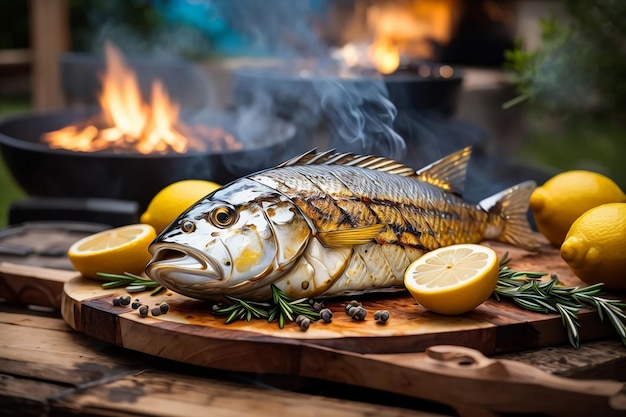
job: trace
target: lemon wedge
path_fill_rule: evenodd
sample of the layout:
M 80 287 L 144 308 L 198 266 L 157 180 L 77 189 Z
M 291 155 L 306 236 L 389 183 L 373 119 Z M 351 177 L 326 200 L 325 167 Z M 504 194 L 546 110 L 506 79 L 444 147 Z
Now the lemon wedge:
M 68 256 L 75 269 L 86 277 L 97 278 L 96 272 L 103 272 L 115 274 L 122 274 L 126 272 L 141 274 L 151 257 L 147 247 L 156 237 L 155 229 L 151 226 L 146 224 L 133 224 L 103 231 L 83 238 L 74 243 L 68 250 Z
M 415 300 L 425 308 L 436 313 L 448 315 L 456 315 L 465 313 L 472 310 L 489 298 L 497 284 L 499 267 L 497 255 L 493 249 L 477 244 L 458 244 L 440 248 L 426 253 L 409 265 L 405 272 L 404 279 L 404 284 Z

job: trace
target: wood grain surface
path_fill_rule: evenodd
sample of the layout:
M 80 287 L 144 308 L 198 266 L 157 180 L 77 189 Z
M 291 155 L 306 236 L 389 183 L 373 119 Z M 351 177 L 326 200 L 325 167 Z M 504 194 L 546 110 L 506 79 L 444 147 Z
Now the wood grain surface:
M 168 291 L 152 298 L 147 292 L 131 296 L 152 307 L 164 301 L 170 305 L 170 312 L 166 315 L 142 317 L 130 307 L 113 306 L 112 299 L 127 293 L 122 289 L 103 290 L 99 282 L 79 277 L 69 280 L 64 287 L 62 314 L 66 321 L 75 329 L 90 336 L 132 349 L 184 362 L 236 370 L 288 373 L 293 372 L 290 358 L 298 353 L 298 345 L 307 344 L 360 353 L 395 353 L 420 352 L 433 345 L 457 345 L 475 349 L 485 354 L 511 352 L 566 343 L 567 337 L 560 316 L 529 312 L 506 301 L 488 300 L 473 311 L 459 316 L 445 316 L 429 312 L 420 306 L 407 294 L 359 298 L 369 313 L 364 321 L 356 321 L 344 313 L 347 300 L 326 301 L 326 305 L 333 311 L 332 323 L 314 322 L 306 332 L 293 323 L 289 323 L 281 330 L 276 323 L 269 323 L 264 320 L 240 321 L 225 325 L 224 317 L 213 314 L 210 303 L 193 299 Z M 513 269 L 539 271 L 556 274 L 565 285 L 584 285 L 570 271 L 555 249 L 545 243 L 540 252 L 532 253 L 502 244 L 489 244 L 501 255 L 508 252 Z M 580 313 L 582 341 L 613 335 L 614 331 L 609 324 L 600 322 L 595 311 L 587 310 Z M 377 323 L 372 317 L 373 312 L 379 309 L 389 310 L 391 318 L 386 324 Z M 264 361 L 244 361 L 246 355 L 263 356 Z
M 559 377 L 523 362 L 507 360 L 503 353 L 566 344 L 567 338 L 559 316 L 530 313 L 506 302 L 489 300 L 475 310 L 462 316 L 448 317 L 426 312 L 407 295 L 370 297 L 361 300 L 370 313 L 364 322 L 353 321 L 343 311 L 348 300 L 338 300 L 326 303 L 335 313 L 332 323 L 315 322 L 305 333 L 292 323 L 281 330 L 276 324 L 259 320 L 226 325 L 212 313 L 211 304 L 168 292 L 152 298 L 146 293 L 131 295 L 152 306 L 166 300 L 171 307 L 169 314 L 141 318 L 133 308 L 113 306 L 113 297 L 126 294 L 123 289 L 102 290 L 100 283 L 77 275 L 64 274 L 61 280 L 66 280 L 61 300 L 61 316 L 73 328 L 95 339 L 157 357 L 229 372 L 236 371 L 256 375 L 285 375 L 326 381 L 382 391 L 449 405 L 461 416 L 494 416 L 500 413 L 537 413 L 562 416 L 587 415 L 599 412 L 603 415 L 625 415 L 626 399 L 623 382 L 607 380 L 573 380 Z M 492 244 L 499 254 L 509 253 L 512 268 L 556 273 L 566 285 L 584 285 L 574 277 L 553 248 L 545 245 L 539 253 L 528 253 L 508 246 Z M 594 310 L 580 313 L 582 341 L 614 335 L 613 328 L 600 322 Z M 123 382 L 112 385 L 110 394 L 116 395 L 139 384 L 144 387 L 154 382 L 154 374 L 122 374 L 111 376 Z M 93 392 L 95 397 L 66 395 L 60 406 L 87 409 L 109 406 L 108 402 L 99 404 L 100 393 Z M 99 372 L 96 368 L 77 374 L 62 372 L 60 367 L 56 378 L 78 386 L 90 371 Z M 20 363 L 33 356 L 25 353 L 23 358 L 0 364 L 18 376 L 22 372 L 38 372 L 36 368 L 26 370 Z M 371 319 L 372 312 L 383 307 L 391 312 L 391 320 L 383 326 Z M 42 355 L 47 371 L 57 368 L 59 357 Z M 0 275 L 18 277 L 29 272 L 28 267 L 7 275 L 8 265 L 0 265 Z M 617 359 L 604 361 L 610 368 L 623 361 L 623 355 L 617 354 Z M 46 398 L 59 396 L 56 386 L 49 386 L 51 391 L 41 394 Z M 45 281 L 45 271 L 37 270 L 32 282 Z M 30 389 L 24 385 L 15 395 L 20 398 Z M 21 343 L 33 336 L 25 333 L 17 336 Z M 20 349 L 12 349 L 15 355 L 21 355 Z M 68 345 L 68 353 L 77 347 Z

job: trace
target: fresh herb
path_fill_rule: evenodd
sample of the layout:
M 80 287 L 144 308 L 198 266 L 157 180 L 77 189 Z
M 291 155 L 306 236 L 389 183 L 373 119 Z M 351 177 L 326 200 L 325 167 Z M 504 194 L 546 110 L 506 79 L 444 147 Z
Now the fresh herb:
M 107 289 L 125 287 L 128 292 L 136 292 L 145 291 L 152 288 L 151 296 L 159 294 L 165 290 L 165 288 L 156 282 L 146 278 L 127 272 L 126 271 L 123 275 L 98 272 L 97 275 L 100 280 L 103 281 L 102 288 Z
M 599 283 L 585 287 L 572 287 L 563 285 L 555 274 L 551 275 L 549 280 L 540 280 L 548 274 L 543 272 L 515 271 L 508 267 L 509 260 L 507 252 L 499 262 L 499 276 L 498 283 L 493 293 L 495 300 L 508 299 L 524 309 L 540 313 L 548 314 L 552 313 L 561 315 L 563 324 L 566 329 L 570 344 L 578 350 L 580 343 L 579 332 L 580 324 L 578 317 L 579 311 L 584 308 L 592 308 L 596 310 L 601 320 L 607 317 L 626 346 L 626 315 L 623 309 L 626 304 L 618 300 L 603 298 L 598 295 L 602 290 L 603 284 Z
M 271 287 L 272 293 L 272 299 L 266 302 L 248 301 L 238 298 L 226 295 L 224 296 L 231 304 L 223 308 L 217 304 L 214 308 L 214 313 L 220 315 L 227 315 L 226 324 L 231 323 L 237 320 L 245 320 L 249 322 L 254 318 L 259 319 L 265 319 L 269 322 L 277 321 L 280 328 L 284 327 L 285 322 L 294 322 L 298 316 L 306 317 L 311 320 L 318 320 L 320 317 L 319 312 L 313 307 L 308 298 L 293 299 L 278 288 L 273 283 Z

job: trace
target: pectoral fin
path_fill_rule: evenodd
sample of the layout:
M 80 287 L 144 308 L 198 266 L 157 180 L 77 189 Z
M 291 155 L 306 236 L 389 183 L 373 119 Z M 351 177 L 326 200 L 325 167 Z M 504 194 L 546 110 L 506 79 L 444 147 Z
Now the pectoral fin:
M 321 243 L 326 246 L 345 246 L 365 244 L 372 241 L 384 230 L 385 226 L 378 224 L 371 226 L 322 232 L 320 232 L 317 236 Z

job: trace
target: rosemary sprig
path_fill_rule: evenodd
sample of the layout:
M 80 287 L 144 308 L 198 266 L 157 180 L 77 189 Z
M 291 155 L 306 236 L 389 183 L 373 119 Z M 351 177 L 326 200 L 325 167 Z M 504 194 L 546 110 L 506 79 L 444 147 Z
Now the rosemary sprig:
M 138 292 L 145 291 L 152 288 L 151 296 L 157 295 L 165 290 L 165 288 L 156 282 L 146 278 L 127 272 L 126 271 L 123 275 L 99 272 L 96 275 L 99 280 L 103 281 L 102 288 L 107 289 L 123 287 L 129 292 Z
M 285 322 L 294 322 L 297 316 L 302 315 L 312 320 L 317 320 L 320 318 L 319 313 L 311 304 L 308 298 L 293 299 L 278 288 L 273 283 L 271 287 L 272 293 L 272 299 L 266 302 L 248 301 L 227 295 L 223 296 L 231 303 L 227 306 L 222 308 L 220 305 L 215 305 L 213 310 L 216 315 L 227 315 L 225 323 L 228 324 L 238 320 L 245 320 L 249 322 L 254 318 L 259 319 L 265 318 L 269 322 L 273 322 L 277 321 L 280 328 L 284 327 Z
M 555 274 L 551 275 L 549 281 L 541 280 L 548 273 L 527 271 L 515 271 L 509 268 L 508 252 L 504 254 L 499 264 L 499 277 L 497 285 L 492 295 L 498 301 L 505 298 L 510 300 L 522 308 L 532 311 L 549 314 L 560 314 L 571 345 L 577 349 L 580 345 L 579 329 L 581 325 L 578 318 L 579 311 L 584 308 L 594 308 L 597 312 L 602 322 L 607 317 L 626 346 L 626 314 L 623 309 L 626 304 L 618 300 L 599 297 L 603 284 L 599 283 L 585 287 L 572 287 L 563 285 Z

